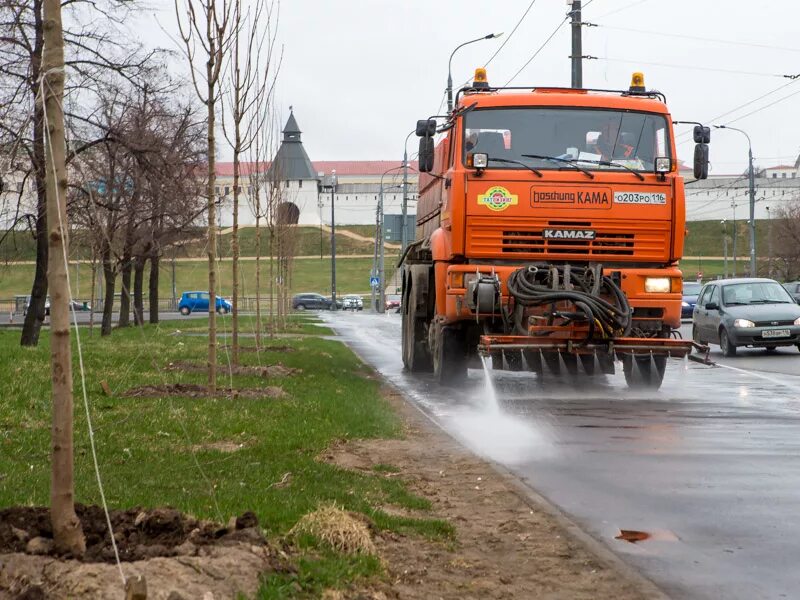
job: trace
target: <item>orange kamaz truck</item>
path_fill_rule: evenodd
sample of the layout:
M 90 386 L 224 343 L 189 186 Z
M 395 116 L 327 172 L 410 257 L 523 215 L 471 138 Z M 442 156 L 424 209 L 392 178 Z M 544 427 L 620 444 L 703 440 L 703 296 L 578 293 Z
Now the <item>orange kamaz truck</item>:
M 621 361 L 627 383 L 633 387 L 657 388 L 662 384 L 667 358 L 689 355 L 693 344 L 675 334 L 680 325 L 682 277 L 678 264 L 683 252 L 685 228 L 684 183 L 679 171 L 671 118 L 663 94 L 645 89 L 642 74 L 635 73 L 629 90 L 608 90 L 489 86 L 484 69 L 478 69 L 473 84 L 459 91 L 451 113 L 418 121 L 420 175 L 416 240 L 402 256 L 402 350 L 404 366 L 411 371 L 433 371 L 438 382 L 453 383 L 465 376 L 468 365 L 481 357 L 496 369 L 525 370 L 575 377 L 614 372 L 616 361 Z M 709 129 L 695 127 L 695 178 L 707 177 Z

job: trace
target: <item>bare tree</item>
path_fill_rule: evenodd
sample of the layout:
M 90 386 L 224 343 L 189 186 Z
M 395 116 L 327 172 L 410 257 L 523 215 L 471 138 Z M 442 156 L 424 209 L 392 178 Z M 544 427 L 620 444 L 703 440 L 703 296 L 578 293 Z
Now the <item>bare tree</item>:
M 48 260 L 45 184 L 45 163 L 43 129 L 43 106 L 35 101 L 40 80 L 44 39 L 43 0 L 0 0 L 0 105 L 8 108 L 0 119 L 0 138 L 12 140 L 22 151 L 36 191 L 36 207 L 34 235 L 36 242 L 36 265 L 29 309 L 26 315 L 21 337 L 21 345 L 37 345 L 43 317 L 47 291 L 46 267 Z M 65 88 L 64 113 L 68 121 L 91 121 L 91 114 L 81 109 L 92 102 L 86 102 L 87 93 L 104 88 L 110 73 L 131 78 L 144 69 L 152 54 L 135 51 L 117 26 L 123 22 L 137 3 L 118 0 L 68 0 L 61 3 L 70 16 L 71 28 L 62 32 L 69 58 L 64 65 L 71 84 Z M 70 150 L 65 157 L 68 164 L 75 155 L 102 140 L 92 140 Z
M 201 144 L 205 135 L 204 122 L 199 120 L 194 108 L 175 99 L 182 92 L 178 86 L 111 89 L 102 99 L 100 120 L 103 128 L 111 133 L 111 139 L 85 153 L 74 169 L 73 203 L 75 216 L 89 234 L 91 246 L 102 259 L 106 284 L 102 333 L 107 336 L 111 330 L 111 317 L 117 273 L 122 272 L 122 300 L 120 308 L 120 327 L 129 323 L 131 291 L 132 291 L 134 321 L 143 324 L 144 302 L 144 273 L 147 260 L 151 261 L 150 285 L 151 305 L 151 321 L 158 322 L 158 263 L 163 246 L 179 240 L 197 221 L 204 209 L 200 186 L 204 182 L 197 167 L 206 150 Z
M 174 0 L 181 38 L 183 42 L 195 90 L 201 102 L 207 108 L 207 194 L 209 291 L 208 364 L 208 385 L 211 392 L 216 389 L 217 346 L 216 337 L 216 239 L 215 196 L 216 140 L 215 136 L 216 118 L 216 105 L 219 94 L 219 82 L 225 57 L 230 45 L 230 31 L 231 3 L 227 0 Z M 202 58 L 205 62 L 205 75 L 198 73 L 197 62 Z M 186 8 L 185 15 L 181 15 L 180 5 Z M 205 83 L 205 91 L 200 86 L 201 78 Z
M 773 220 L 773 234 L 775 253 L 775 263 L 774 268 L 779 278 L 789 282 L 800 278 L 800 197 L 795 197 L 774 210 L 776 216 Z
M 244 11 L 242 0 L 233 0 L 233 39 L 231 47 L 230 82 L 229 99 L 232 132 L 224 127 L 225 135 L 233 151 L 233 214 L 232 237 L 232 302 L 233 306 L 232 323 L 232 363 L 239 364 L 239 227 L 240 167 L 240 158 L 242 154 L 250 151 L 257 139 L 271 105 L 271 98 L 277 73 L 280 63 L 273 65 L 273 56 L 276 39 L 274 33 L 278 16 L 273 4 L 264 0 L 249 0 Z
M 66 156 L 63 107 L 64 83 L 64 49 L 60 0 L 45 0 L 43 9 L 44 29 L 44 47 L 41 71 L 41 92 L 39 101 L 43 107 L 46 168 L 46 189 L 49 249 L 48 284 L 52 292 L 51 313 L 51 373 L 53 392 L 51 515 L 55 547 L 59 551 L 81 557 L 85 552 L 86 544 L 81 525 L 74 508 L 73 451 L 73 408 L 70 333 L 69 321 L 70 299 L 67 259 L 69 244 L 66 207 L 67 189 Z

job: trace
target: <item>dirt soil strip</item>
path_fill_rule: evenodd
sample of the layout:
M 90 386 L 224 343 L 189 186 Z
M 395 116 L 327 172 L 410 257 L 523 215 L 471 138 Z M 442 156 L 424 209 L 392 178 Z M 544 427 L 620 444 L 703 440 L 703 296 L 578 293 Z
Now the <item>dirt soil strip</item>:
M 391 598 L 414 599 L 460 599 L 513 598 L 586 599 L 611 598 L 622 600 L 667 598 L 657 587 L 624 563 L 606 547 L 582 531 L 556 508 L 501 467 L 478 458 L 436 426 L 427 416 L 392 389 L 387 391 L 387 398 L 406 422 L 406 438 L 402 440 L 356 440 L 343 443 L 328 450 L 322 458 L 345 468 L 372 472 L 375 465 L 391 465 L 399 469 L 399 473 L 386 473 L 387 477 L 401 477 L 417 493 L 429 499 L 433 506 L 430 516 L 446 519 L 457 528 L 457 544 L 449 548 L 440 543 L 391 534 L 380 535 L 375 543 L 388 565 L 390 584 L 376 590 Z M 340 597 L 359 597 L 362 591 Z

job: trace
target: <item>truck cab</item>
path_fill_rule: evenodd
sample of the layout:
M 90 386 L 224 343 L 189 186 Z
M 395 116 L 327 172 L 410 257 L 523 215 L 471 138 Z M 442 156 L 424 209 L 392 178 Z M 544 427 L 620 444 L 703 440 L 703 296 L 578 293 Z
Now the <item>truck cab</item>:
M 591 353 L 593 370 L 613 370 L 613 360 L 597 360 L 596 346 L 607 349 L 606 358 L 620 357 L 631 385 L 659 386 L 667 357 L 685 352 L 667 341 L 680 325 L 682 278 L 678 263 L 683 251 L 685 224 L 684 185 L 678 169 L 671 117 L 662 94 L 646 91 L 640 73 L 628 91 L 546 88 L 490 88 L 478 75 L 472 87 L 460 91 L 453 111 L 442 125 L 433 120 L 420 121 L 420 193 L 417 211 L 417 241 L 404 260 L 404 362 L 410 370 L 432 369 L 443 382 L 462 375 L 470 358 L 482 351 L 498 365 L 514 367 L 527 360 L 524 350 L 537 350 L 544 361 L 577 366 Z M 619 352 L 619 340 L 625 338 L 648 350 Z M 508 336 L 524 337 L 511 349 Z M 705 146 L 696 162 L 702 168 Z

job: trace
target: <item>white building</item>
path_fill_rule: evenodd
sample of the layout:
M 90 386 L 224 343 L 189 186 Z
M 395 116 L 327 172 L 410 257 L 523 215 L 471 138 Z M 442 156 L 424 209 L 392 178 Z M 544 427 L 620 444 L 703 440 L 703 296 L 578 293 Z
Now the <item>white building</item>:
M 271 164 L 241 163 L 242 197 L 240 202 L 239 223 L 244 226 L 255 225 L 255 215 L 250 174 L 262 175 L 264 181 L 278 180 L 283 193 L 281 215 L 290 223 L 302 225 L 331 225 L 331 177 L 335 174 L 333 194 L 335 220 L 337 225 L 374 225 L 382 186 L 385 214 L 401 214 L 403 199 L 403 176 L 402 161 L 310 161 L 302 143 L 301 132 L 292 112 L 284 128 L 282 143 Z M 220 223 L 223 228 L 232 224 L 232 197 L 233 163 L 217 163 L 217 193 L 223 198 Z M 416 215 L 417 181 L 417 163 L 410 160 L 408 170 L 407 214 Z

